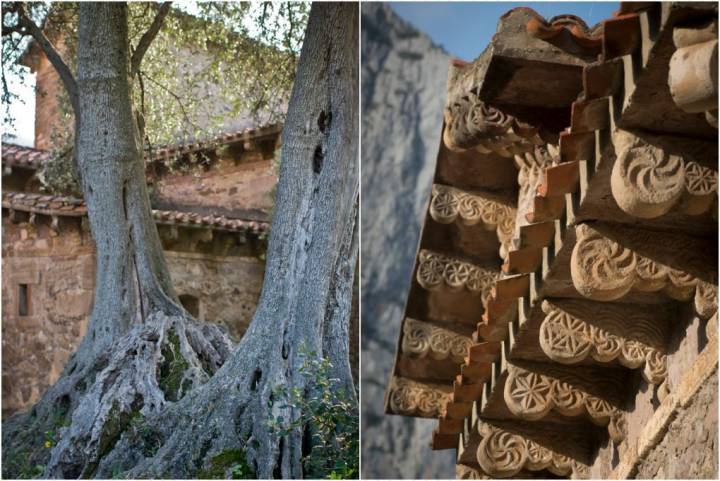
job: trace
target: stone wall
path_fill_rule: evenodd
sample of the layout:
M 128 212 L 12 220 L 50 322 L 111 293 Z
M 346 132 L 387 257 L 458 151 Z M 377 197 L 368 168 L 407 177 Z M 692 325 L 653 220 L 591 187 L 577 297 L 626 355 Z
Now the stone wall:
M 716 370 L 686 408 L 679 408 L 675 418 L 670 425 L 663 439 L 640 464 L 636 478 L 641 479 L 718 479 L 718 378 Z
M 2 410 L 5 415 L 26 408 L 39 399 L 46 388 L 58 378 L 68 358 L 84 335 L 92 305 L 94 290 L 95 263 L 94 246 L 89 232 L 83 228 L 81 218 L 60 217 L 58 233 L 50 229 L 50 217 L 37 216 L 37 226 L 29 224 L 26 217 L 14 224 L 3 214 L 2 263 Z M 165 251 L 172 279 L 183 302 L 196 299 L 199 319 L 224 324 L 233 338 L 239 340 L 250 322 L 259 298 L 264 274 L 264 261 L 255 255 L 212 255 L 207 248 L 203 253 Z M 20 315 L 20 285 L 26 285 L 28 315 Z M 234 253 L 257 253 L 257 248 L 243 247 L 228 251 Z M 181 229 L 179 237 L 189 237 L 188 233 Z M 215 236 L 215 241 L 224 239 L 220 236 Z M 177 243 L 178 248 L 189 243 Z

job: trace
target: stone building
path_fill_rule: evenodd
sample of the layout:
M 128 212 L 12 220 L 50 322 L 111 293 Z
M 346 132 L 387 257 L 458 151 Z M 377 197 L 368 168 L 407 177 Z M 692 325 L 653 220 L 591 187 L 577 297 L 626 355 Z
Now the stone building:
M 272 163 L 281 130 L 280 124 L 227 134 L 207 142 L 161 149 L 155 155 L 159 158 L 172 157 L 185 164 L 203 154 L 206 162 L 200 170 L 173 173 L 160 168 L 148 168 L 148 180 L 152 195 L 153 214 L 157 224 L 173 282 L 185 308 L 198 319 L 224 324 L 235 341 L 242 336 L 254 313 L 262 285 L 270 210 L 273 204 L 272 193 L 277 180 Z M 38 171 L 49 158 L 47 151 L 2 143 L 2 338 L 3 414 L 30 406 L 59 375 L 66 361 L 84 334 L 94 295 L 95 252 L 83 201 L 76 198 L 48 195 L 41 192 Z
M 473 63 L 455 62 L 449 68 L 445 111 L 436 168 L 386 398 L 386 413 L 438 419 L 430 441 L 435 450 L 455 450 L 457 478 L 718 478 L 717 193 L 718 146 L 717 3 L 622 3 L 616 15 L 591 29 L 574 15 L 545 19 L 529 8 L 516 8 L 501 17 L 493 41 Z

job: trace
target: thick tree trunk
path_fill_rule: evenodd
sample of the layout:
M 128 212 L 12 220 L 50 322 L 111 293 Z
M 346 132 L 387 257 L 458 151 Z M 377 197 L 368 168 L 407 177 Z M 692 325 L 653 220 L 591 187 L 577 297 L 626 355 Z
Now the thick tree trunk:
M 262 294 L 253 322 L 234 351 L 219 328 L 194 322 L 179 306 L 167 272 L 147 196 L 138 134 L 131 104 L 126 6 L 118 3 L 85 3 L 81 5 L 78 68 L 79 108 L 76 149 L 98 257 L 96 301 L 87 334 L 60 380 L 28 415 L 4 424 L 3 446 L 15 445 L 9 456 L 27 448 L 36 454 L 31 459 L 46 462 L 44 475 L 57 478 L 80 477 L 192 477 L 214 465 L 226 453 L 241 454 L 258 477 L 302 478 L 302 457 L 308 453 L 308 433 L 297 430 L 281 436 L 267 425 L 271 416 L 298 420 L 302 413 L 274 398 L 279 385 L 311 395 L 300 369 L 309 355 L 330 357 L 334 375 L 354 398 L 355 393 L 348 361 L 348 327 L 357 244 L 356 218 L 358 185 L 358 4 L 321 3 L 312 7 L 284 130 L 280 175 Z M 37 438 L 59 415 L 67 427 L 56 426 L 57 443 L 48 454 L 37 454 Z

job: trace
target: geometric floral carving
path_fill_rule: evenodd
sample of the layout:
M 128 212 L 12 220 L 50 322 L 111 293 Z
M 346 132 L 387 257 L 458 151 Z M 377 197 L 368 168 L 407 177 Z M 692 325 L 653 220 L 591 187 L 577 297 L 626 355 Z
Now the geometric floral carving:
M 486 230 L 496 229 L 498 238 L 503 245 L 507 248 L 514 234 L 515 214 L 515 209 L 490 199 L 468 193 L 456 188 L 438 184 L 434 184 L 432 190 L 432 197 L 429 210 L 432 218 L 438 223 L 449 224 L 459 219 L 464 225 L 474 225 L 481 223 Z
M 451 399 L 452 393 L 452 387 L 441 385 L 419 383 L 408 379 L 397 377 L 393 377 L 389 387 L 389 402 L 392 412 L 405 415 L 417 415 L 430 418 L 440 416 L 444 409 L 446 403 Z
M 613 167 L 611 177 L 611 188 L 614 198 L 619 206 L 630 215 L 643 218 L 653 218 L 665 214 L 682 198 L 687 198 L 683 205 L 686 213 L 695 215 L 703 212 L 711 206 L 713 198 L 717 192 L 717 171 L 685 159 L 678 155 L 668 153 L 665 149 L 648 143 L 644 140 L 628 132 L 620 130 L 615 134 L 613 141 L 617 152 L 617 158 Z
M 475 93 L 470 92 L 450 103 L 445 110 L 445 129 L 443 135 L 444 142 L 448 149 L 455 151 L 474 149 L 482 153 L 496 153 L 505 157 L 511 157 L 515 154 L 525 152 L 532 149 L 536 145 L 544 143 L 538 135 L 538 129 L 528 124 L 521 123 L 516 119 L 482 102 Z
M 576 364 L 590 356 L 598 362 L 610 362 L 616 359 L 624 366 L 633 369 L 643 367 L 643 376 L 649 383 L 660 384 L 667 376 L 666 355 L 658 348 L 663 346 L 663 332 L 660 326 L 649 317 L 638 312 L 630 312 L 621 306 L 611 305 L 604 306 L 591 313 L 594 324 L 588 323 L 574 316 L 557 305 L 544 300 L 541 307 L 546 316 L 540 327 L 539 339 L 542 350 L 550 359 L 563 364 Z M 563 305 L 582 306 L 579 302 L 568 301 Z
M 418 282 L 424 289 L 435 290 L 446 287 L 452 290 L 466 289 L 472 293 L 481 295 L 483 304 L 486 304 L 499 273 L 490 269 L 479 267 L 472 264 L 426 250 L 420 250 L 418 257 L 418 266 L 416 278 Z
M 533 421 L 541 419 L 554 409 L 566 416 L 577 416 L 586 412 L 594 423 L 603 426 L 607 425 L 613 416 L 618 416 L 621 412 L 609 402 L 585 391 L 582 387 L 589 382 L 603 382 L 612 383 L 616 381 L 610 377 L 602 380 L 583 380 L 575 376 L 548 367 L 544 368 L 544 373 L 527 370 L 514 365 L 508 365 L 508 376 L 505 382 L 504 397 L 506 405 L 513 414 L 523 419 Z M 606 394 L 610 397 L 614 392 L 620 392 L 620 386 L 608 386 L 610 390 Z M 619 400 L 615 399 L 617 405 Z
M 472 339 L 434 325 L 409 318 L 406 318 L 403 327 L 402 352 L 421 358 L 430 357 L 437 360 L 443 360 L 449 358 L 460 364 L 468 354 L 468 350 L 472 343 Z
M 588 474 L 587 466 L 567 456 L 553 451 L 519 434 L 502 429 L 484 422 L 480 422 L 478 429 L 482 438 L 477 450 L 477 460 L 482 470 L 493 477 L 506 478 L 514 476 L 524 469 L 532 471 L 538 471 L 546 469 L 558 476 L 568 476 L 572 475 L 574 479 L 586 478 Z
M 593 300 L 608 301 L 620 298 L 634 288 L 641 291 L 650 292 L 662 290 L 674 299 L 685 301 L 690 299 L 700 281 L 692 275 L 642 256 L 604 236 L 588 224 L 580 224 L 575 227 L 577 240 L 572 252 L 571 263 L 571 273 L 574 286 L 579 293 Z

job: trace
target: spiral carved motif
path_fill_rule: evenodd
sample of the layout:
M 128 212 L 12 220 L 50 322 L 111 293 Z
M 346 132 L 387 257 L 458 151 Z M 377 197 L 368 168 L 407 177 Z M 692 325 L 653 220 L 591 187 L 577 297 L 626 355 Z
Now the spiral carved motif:
M 493 477 L 502 478 L 509 478 L 518 474 L 521 470 L 540 471 L 546 469 L 559 476 L 572 476 L 576 478 L 588 478 L 587 466 L 569 457 L 551 450 L 530 439 L 482 421 L 479 425 L 479 432 L 482 438 L 477 449 L 477 457 L 478 463 L 484 472 Z
M 655 321 L 643 315 L 617 310 L 609 306 L 603 308 L 592 314 L 597 323 L 605 327 L 587 323 L 547 301 L 543 301 L 542 308 L 546 316 L 541 325 L 539 337 L 541 348 L 550 359 L 563 364 L 577 364 L 589 356 L 600 362 L 610 362 L 616 359 L 623 365 L 632 369 L 643 367 L 643 375 L 647 381 L 653 384 L 659 384 L 665 379 L 667 358 L 657 347 L 664 344 L 663 333 Z M 608 328 L 617 333 L 624 333 L 624 337 L 609 332 Z
M 392 412 L 406 414 L 415 414 L 424 417 L 438 417 L 451 397 L 451 391 L 444 386 L 426 385 L 402 378 L 394 378 L 390 385 L 389 402 Z
M 577 240 L 572 252 L 571 263 L 571 273 L 574 285 L 577 291 L 590 299 L 602 301 L 612 301 L 622 297 L 634 288 L 640 291 L 651 292 L 661 290 L 671 297 L 681 301 L 688 301 L 695 292 L 696 287 L 700 281 L 690 274 L 652 260 L 634 252 L 605 237 L 587 224 L 582 224 L 575 227 Z
M 717 192 L 717 171 L 669 152 L 627 132 L 620 130 L 615 134 L 614 143 L 618 153 L 611 175 L 611 190 L 618 205 L 627 213 L 640 218 L 655 218 L 666 213 L 684 197 L 683 210 L 687 213 L 695 216 L 709 209 Z
M 523 123 L 497 109 L 482 102 L 475 93 L 470 92 L 450 103 L 445 110 L 445 129 L 443 137 L 445 145 L 451 150 L 456 151 L 475 149 L 482 153 L 496 153 L 506 157 L 511 157 L 515 154 L 532 150 L 535 145 L 539 145 L 543 143 L 536 128 Z
M 504 398 L 507 406 L 512 413 L 523 419 L 534 421 L 541 419 L 554 409 L 567 416 L 577 416 L 585 412 L 589 415 L 593 422 L 599 425 L 607 425 L 611 417 L 619 411 L 606 400 L 593 395 L 582 389 L 582 384 L 576 379 L 570 379 L 558 373 L 550 375 L 525 370 L 510 364 L 504 390 Z
M 482 224 L 485 229 L 490 230 L 495 229 L 500 242 L 507 247 L 510 243 L 514 233 L 516 210 L 511 207 L 492 200 L 468 193 L 452 187 L 436 184 L 432 187 L 432 197 L 429 210 L 432 218 L 438 223 L 449 224 L 458 220 L 466 225 L 473 225 Z
M 480 295 L 484 304 L 486 304 L 498 275 L 497 271 L 476 266 L 468 263 L 426 250 L 421 250 L 418 256 L 419 263 L 416 278 L 419 284 L 427 290 L 436 290 L 443 286 L 452 290 L 466 289 L 472 293 Z
M 443 360 L 449 358 L 458 363 L 462 362 L 472 344 L 471 338 L 460 335 L 452 331 L 427 323 L 408 318 L 406 318 L 403 328 L 402 351 L 421 358 L 430 357 L 437 360 Z

